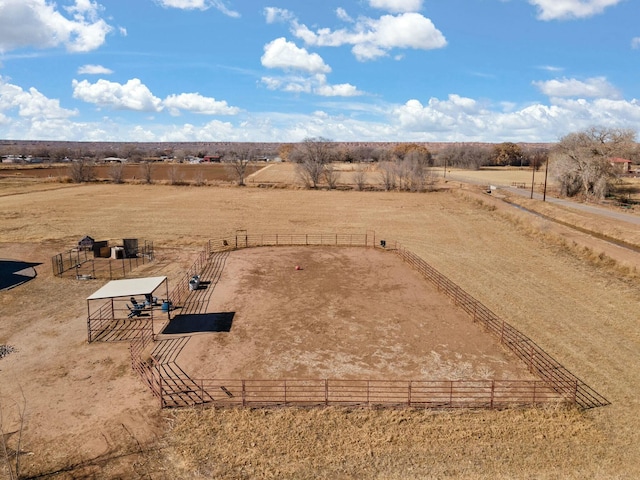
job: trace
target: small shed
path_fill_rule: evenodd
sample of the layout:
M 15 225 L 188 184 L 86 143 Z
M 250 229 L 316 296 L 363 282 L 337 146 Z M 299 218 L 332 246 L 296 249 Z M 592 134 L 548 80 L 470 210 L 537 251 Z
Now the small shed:
M 169 294 L 167 276 L 115 280 L 110 281 L 87 298 L 87 326 L 89 343 L 96 340 L 113 341 L 131 340 L 139 335 L 143 329 L 155 336 L 154 325 L 154 320 L 162 317 L 167 314 L 166 320 L 170 319 L 170 309 L 162 309 L 162 302 L 157 302 L 156 292 L 160 292 L 168 302 Z
M 625 174 L 631 172 L 631 160 L 626 159 L 617 157 L 619 158 L 610 158 L 609 161 L 610 163 L 618 173 L 623 173 Z
M 78 243 L 78 249 L 85 251 L 87 251 L 92 250 L 94 245 L 95 241 L 93 238 L 88 235 L 87 235 L 81 239 Z

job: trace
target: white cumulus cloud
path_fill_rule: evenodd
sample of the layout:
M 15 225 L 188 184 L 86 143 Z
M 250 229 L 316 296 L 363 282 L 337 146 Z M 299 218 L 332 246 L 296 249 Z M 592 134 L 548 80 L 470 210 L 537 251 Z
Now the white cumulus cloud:
M 640 37 L 634 37 L 631 42 L 631 47 L 634 49 L 639 49 L 640 47 Z
M 78 68 L 78 74 L 97 75 L 103 74 L 108 76 L 114 72 L 110 69 L 100 65 L 87 64 L 82 66 Z
M 264 46 L 264 53 L 261 59 L 262 65 L 268 68 L 277 68 L 285 70 L 298 70 L 310 73 L 327 73 L 331 71 L 331 68 L 325 64 L 321 56 L 315 53 L 309 53 L 306 49 L 297 47 L 293 42 L 289 42 L 284 37 L 276 39 Z
M 179 115 L 180 111 L 187 111 L 194 113 L 208 115 L 235 115 L 239 113 L 240 109 L 236 107 L 229 106 L 226 101 L 219 101 L 209 97 L 205 97 L 197 93 L 183 93 L 168 96 L 163 103 L 169 110 L 172 115 Z
M 340 20 L 351 23 L 354 21 L 353 19 L 347 12 L 344 8 L 340 7 L 336 9 L 336 15 Z
M 609 83 L 605 77 L 593 77 L 584 81 L 573 78 L 569 78 L 555 79 L 547 81 L 537 81 L 533 83 L 541 92 L 550 97 L 575 97 L 598 98 L 620 98 L 620 93 L 613 85 Z
M 363 95 L 363 92 L 359 90 L 354 86 L 348 83 L 332 85 L 328 83 L 326 75 L 322 74 L 309 75 L 311 76 L 295 75 L 291 75 L 280 77 L 267 76 L 262 78 L 261 81 L 269 90 L 278 90 L 293 93 L 304 93 L 327 97 L 353 97 Z
M 381 9 L 395 13 L 408 12 L 416 12 L 422 9 L 423 0 L 369 0 L 370 6 L 374 8 Z
M 267 23 L 270 24 L 278 22 L 286 22 L 291 20 L 295 18 L 294 14 L 291 12 L 289 10 L 275 7 L 265 7 L 264 12 L 265 18 Z
M 139 79 L 135 78 L 122 84 L 101 79 L 94 83 L 90 83 L 86 80 L 81 81 L 73 80 L 73 94 L 74 98 L 103 107 L 119 110 L 127 110 L 143 112 L 161 112 L 166 108 L 172 116 L 178 116 L 182 112 L 187 112 L 205 115 L 237 115 L 241 110 L 237 107 L 229 106 L 227 102 L 204 96 L 198 93 L 191 93 L 171 94 L 163 100 L 157 97 Z
M 53 48 L 63 45 L 69 52 L 86 52 L 94 50 L 104 44 L 106 37 L 113 29 L 104 19 L 100 18 L 101 8 L 97 3 L 89 0 L 75 0 L 74 4 L 65 9 L 70 18 L 62 14 L 56 4 L 45 0 L 1 0 L 0 5 L 0 53 L 25 47 L 46 48 Z
M 348 83 L 332 85 L 327 84 L 318 86 L 315 90 L 316 93 L 321 96 L 332 97 L 349 97 L 358 96 L 362 94 L 356 87 Z
M 529 0 L 529 3 L 537 7 L 538 11 L 538 18 L 541 20 L 561 20 L 585 18 L 600 14 L 607 8 L 616 5 L 623 0 Z
M 109 107 L 118 110 L 128 110 L 150 112 L 158 112 L 162 110 L 162 101 L 153 95 L 149 89 L 139 79 L 135 78 L 122 84 L 101 79 L 95 83 L 91 83 L 86 80 L 78 81 L 74 79 L 72 83 L 73 89 L 73 97 L 89 103 L 92 103 L 102 107 Z
M 393 108 L 390 114 L 390 123 L 405 134 L 405 138 L 422 138 L 427 141 L 555 141 L 562 135 L 587 128 L 593 125 L 599 125 L 617 128 L 627 128 L 631 125 L 640 125 L 640 102 L 636 100 L 595 99 L 591 101 L 584 99 L 554 98 L 549 105 L 541 104 L 533 104 L 507 111 L 501 110 L 484 105 L 475 100 L 452 94 L 445 100 L 431 98 L 426 105 L 416 99 L 411 99 L 404 104 Z
M 175 8 L 185 10 L 206 10 L 210 8 L 215 8 L 225 15 L 235 18 L 241 17 L 237 11 L 231 9 L 221 0 L 156 0 L 158 4 L 166 8 Z
M 57 119 L 64 119 L 76 116 L 78 112 L 74 110 L 65 109 L 60 106 L 59 100 L 48 98 L 36 89 L 32 88 L 25 90 L 18 86 L 8 83 L 4 78 L 0 76 L 0 113 L 7 113 L 15 110 L 20 117 L 28 118 L 34 121 L 41 121 Z
M 385 15 L 377 19 L 362 17 L 349 29 L 332 30 L 324 28 L 313 31 L 305 25 L 294 22 L 292 28 L 293 34 L 309 45 L 338 47 L 346 44 L 352 46 L 352 52 L 361 61 L 370 60 L 387 55 L 389 51 L 395 48 L 408 48 L 425 50 L 443 48 L 447 43 L 445 37 L 434 25 L 431 20 L 418 13 L 405 13 L 398 15 Z

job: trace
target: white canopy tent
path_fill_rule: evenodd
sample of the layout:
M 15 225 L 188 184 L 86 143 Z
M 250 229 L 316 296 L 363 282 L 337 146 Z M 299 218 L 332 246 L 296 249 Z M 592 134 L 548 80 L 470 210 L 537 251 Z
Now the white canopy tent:
M 124 310 L 123 300 L 127 300 L 131 297 L 142 296 L 149 298 L 164 285 L 164 298 L 169 299 L 167 276 L 155 277 L 115 280 L 110 281 L 87 298 L 87 313 L 88 341 L 92 341 L 106 332 L 119 327 L 125 330 L 121 323 L 124 318 L 125 322 L 129 318 L 126 314 L 128 310 Z M 151 322 L 151 329 L 153 331 L 154 305 L 148 305 L 143 316 Z M 119 300 L 119 308 L 114 307 L 114 300 Z M 114 334 L 113 338 L 123 339 Z M 167 315 L 170 315 L 167 307 Z
M 88 297 L 87 301 L 93 300 L 113 298 L 152 294 L 157 289 L 168 279 L 165 275 L 160 277 L 153 277 L 130 279 L 116 280 L 112 280 Z

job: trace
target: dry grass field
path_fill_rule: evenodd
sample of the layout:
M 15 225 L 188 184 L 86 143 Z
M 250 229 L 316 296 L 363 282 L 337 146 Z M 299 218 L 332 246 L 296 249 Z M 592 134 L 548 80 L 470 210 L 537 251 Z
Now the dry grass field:
M 483 479 L 640 478 L 640 404 L 636 387 L 640 385 L 638 308 L 640 255 L 629 251 L 617 253 L 598 240 L 525 213 L 488 196 L 450 183 L 433 193 L 362 192 L 289 189 L 112 184 L 58 185 L 56 189 L 31 180 L 9 185 L 0 181 L 0 257 L 40 263 L 37 278 L 12 290 L 0 292 L 0 343 L 17 349 L 0 360 L 0 426 L 10 450 L 20 444 L 19 469 L 24 478 L 357 478 L 402 479 L 449 478 Z M 219 409 L 160 411 L 155 399 L 130 370 L 127 344 L 86 344 L 86 297 L 103 284 L 99 281 L 80 282 L 52 277 L 50 256 L 71 247 L 87 233 L 97 239 L 152 238 L 157 251 L 157 261 L 140 268 L 139 275 L 168 275 L 170 283 L 180 279 L 206 241 L 242 229 L 258 233 L 361 233 L 375 229 L 377 238 L 397 239 L 529 337 L 612 403 L 608 406 L 583 412 L 564 408 L 463 411 L 304 409 L 249 410 Z M 579 220 L 597 230 L 602 220 L 584 213 Z M 608 226 L 620 235 L 632 237 L 632 227 Z M 9 474 L 0 449 L 0 476 Z

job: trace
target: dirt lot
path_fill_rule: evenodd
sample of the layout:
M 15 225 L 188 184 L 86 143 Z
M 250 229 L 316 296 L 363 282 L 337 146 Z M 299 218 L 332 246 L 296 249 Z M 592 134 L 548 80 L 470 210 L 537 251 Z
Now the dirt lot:
M 454 379 L 534 379 L 516 358 L 498 345 L 495 339 L 453 306 L 447 299 L 392 253 L 359 248 L 305 247 L 266 247 L 232 252 L 204 312 L 235 312 L 231 332 L 194 334 L 175 361 L 194 379 L 254 379 L 277 378 L 425 380 Z
M 640 282 L 631 274 L 622 274 L 615 264 L 594 261 L 608 246 L 591 239 L 589 256 L 578 247 L 588 238 L 498 203 L 494 206 L 467 189 L 420 194 L 385 192 L 340 192 L 253 188 L 202 188 L 159 185 L 77 185 L 49 190 L 26 183 L 19 189 L 13 189 L 0 200 L 0 257 L 40 263 L 37 278 L 15 289 L 0 293 L 0 342 L 18 349 L 0 360 L 0 407 L 9 448 L 17 448 L 21 409 L 25 413 L 20 460 L 21 474 L 53 478 L 639 478 L 640 406 L 636 391 L 640 381 L 637 354 L 640 348 L 640 334 L 637 317 Z M 76 282 L 51 276 L 50 256 L 71 247 L 87 233 L 97 239 L 152 238 L 158 252 L 158 261 L 139 270 L 141 276 L 163 274 L 173 282 L 181 278 L 206 240 L 239 230 L 269 233 L 363 232 L 374 229 L 378 238 L 397 239 L 534 340 L 545 350 L 611 401 L 610 406 L 585 412 L 558 410 L 517 410 L 453 413 L 322 410 L 159 412 L 156 401 L 130 371 L 126 344 L 86 344 L 86 297 L 103 284 L 97 281 Z M 619 259 L 631 266 L 640 265 L 637 254 L 630 251 Z

